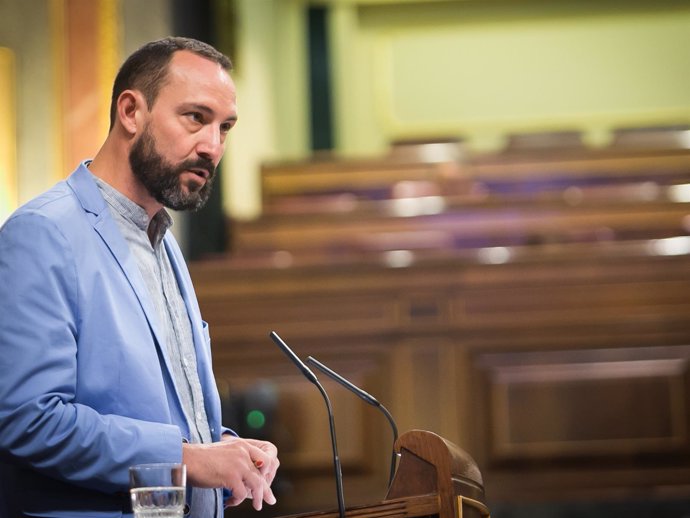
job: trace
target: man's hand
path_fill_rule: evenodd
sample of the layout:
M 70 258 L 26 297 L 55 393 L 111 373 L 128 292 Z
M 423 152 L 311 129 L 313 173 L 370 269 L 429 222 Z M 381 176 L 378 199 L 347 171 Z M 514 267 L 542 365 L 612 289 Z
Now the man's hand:
M 232 496 L 226 504 L 232 506 L 237 505 L 247 498 L 251 498 L 254 509 L 261 510 L 263 502 L 271 505 L 277 502 L 270 487 L 279 465 L 276 448 L 272 443 L 253 439 L 245 439 L 226 435 L 221 442 L 206 444 L 183 444 L 183 461 L 187 467 L 188 482 L 193 486 L 211 488 L 223 487 L 232 490 Z

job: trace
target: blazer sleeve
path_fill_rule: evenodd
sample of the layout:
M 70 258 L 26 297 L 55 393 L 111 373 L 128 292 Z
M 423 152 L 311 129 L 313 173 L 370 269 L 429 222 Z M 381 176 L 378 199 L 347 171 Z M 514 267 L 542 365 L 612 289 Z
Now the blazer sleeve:
M 182 462 L 182 435 L 177 426 L 116 415 L 102 415 L 94 408 L 77 402 L 77 367 L 80 314 L 78 272 L 69 241 L 52 220 L 35 213 L 24 213 L 10 219 L 0 231 L 0 372 L 0 456 L 49 476 L 91 489 L 112 492 L 125 490 L 128 485 L 128 467 L 133 464 L 151 462 Z

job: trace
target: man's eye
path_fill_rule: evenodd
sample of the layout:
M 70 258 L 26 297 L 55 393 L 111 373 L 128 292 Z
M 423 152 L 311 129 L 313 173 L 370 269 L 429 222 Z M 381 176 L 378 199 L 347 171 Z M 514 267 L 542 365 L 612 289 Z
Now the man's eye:
M 221 124 L 220 129 L 222 133 L 227 133 L 232 129 L 233 125 L 230 123 L 223 123 L 225 124 Z
M 197 112 L 191 112 L 186 115 L 191 119 L 191 120 L 197 123 L 203 123 L 203 116 L 201 113 Z

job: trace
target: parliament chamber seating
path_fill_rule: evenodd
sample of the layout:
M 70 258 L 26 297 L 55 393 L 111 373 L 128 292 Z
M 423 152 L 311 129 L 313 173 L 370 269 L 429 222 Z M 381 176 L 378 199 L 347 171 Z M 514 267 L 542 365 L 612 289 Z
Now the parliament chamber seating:
M 275 329 L 302 358 L 312 355 L 377 397 L 393 413 L 401 430 L 432 430 L 473 455 L 484 478 L 488 505 L 500 511 L 547 502 L 690 502 L 690 150 L 682 148 L 524 149 L 492 154 L 470 154 L 445 142 L 445 159 L 424 161 L 410 152 L 369 160 L 324 160 L 267 164 L 262 171 L 264 213 L 254 221 L 233 222 L 228 254 L 193 262 L 191 268 L 203 315 L 210 322 L 215 369 L 221 389 L 235 418 L 228 424 L 278 443 L 282 461 L 278 515 L 335 508 L 328 427 L 319 394 L 271 344 L 267 333 Z M 383 500 L 386 490 L 391 433 L 381 415 L 338 386 L 324 381 L 333 402 L 348 505 L 364 505 Z M 263 426 L 247 427 L 240 413 L 256 407 L 267 417 Z

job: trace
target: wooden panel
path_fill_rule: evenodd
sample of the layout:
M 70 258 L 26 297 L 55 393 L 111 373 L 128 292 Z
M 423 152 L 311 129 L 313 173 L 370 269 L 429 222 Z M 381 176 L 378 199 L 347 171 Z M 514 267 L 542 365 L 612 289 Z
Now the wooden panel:
M 685 358 L 593 363 L 597 357 L 596 351 L 589 351 L 593 362 L 587 363 L 493 366 L 488 374 L 492 437 L 490 457 L 492 463 L 512 459 L 554 459 L 563 457 L 616 456 L 624 455 L 686 453 L 690 452 L 687 430 L 689 407 L 686 395 L 689 349 Z
M 250 336 L 258 334 L 264 336 L 271 330 L 280 330 L 290 335 L 304 336 L 315 333 L 322 334 L 324 329 L 329 329 L 332 333 L 337 334 L 355 326 L 361 332 L 374 332 L 392 328 L 397 326 L 396 300 L 382 295 L 343 295 L 323 293 L 297 300 L 293 297 L 248 298 L 230 310 L 226 300 L 222 299 L 204 301 L 204 316 L 211 321 L 223 323 L 215 329 L 216 338 L 223 339 L 228 336 Z
M 440 392 L 439 386 L 443 381 L 440 374 L 440 361 L 437 348 L 433 342 L 429 340 L 426 344 L 414 343 L 407 341 L 399 346 L 397 350 L 398 359 L 398 368 L 394 374 L 395 378 L 397 391 L 400 391 L 400 398 L 397 402 L 396 414 L 401 421 L 400 425 L 404 429 L 419 428 L 433 430 L 440 430 L 440 417 L 443 413 L 442 402 L 438 396 Z
M 472 377 L 475 389 L 473 430 L 477 441 L 473 452 L 479 459 L 494 499 L 502 501 L 597 499 L 608 499 L 650 494 L 651 488 L 662 488 L 658 496 L 687 495 L 690 472 L 690 441 L 688 433 L 690 418 L 688 365 L 690 358 L 690 348 L 686 345 L 665 347 L 641 347 L 528 352 L 480 353 L 474 356 Z
M 213 323 L 214 340 L 224 341 L 234 337 L 265 336 L 272 329 L 289 328 L 292 335 L 300 337 L 431 330 L 466 332 L 466 340 L 501 335 L 516 329 L 528 330 L 533 337 L 545 331 L 562 332 L 565 327 L 577 332 L 576 326 L 619 332 L 629 325 L 629 334 L 647 327 L 666 332 L 689 329 L 686 316 L 690 306 L 690 280 L 687 275 L 688 256 L 617 255 L 612 245 L 595 249 L 574 247 L 563 247 L 548 255 L 541 249 L 499 265 L 486 265 L 461 258 L 419 262 L 405 268 L 388 268 L 382 265 L 362 263 L 341 268 L 237 269 L 222 263 L 193 264 L 192 269 L 205 318 Z M 510 335 L 505 338 L 520 340 L 520 336 Z
M 281 425 L 285 440 L 281 441 L 281 460 L 288 470 L 315 470 L 326 473 L 332 469 L 333 461 L 326 408 L 322 396 L 315 387 L 311 386 L 302 378 L 289 383 L 281 383 L 276 419 Z M 324 385 L 330 396 L 335 414 L 342 419 L 346 416 L 347 426 L 338 427 L 338 448 L 343 470 L 359 470 L 370 467 L 367 455 L 369 449 L 365 435 L 366 428 L 364 406 L 357 398 L 337 387 L 334 383 L 323 381 Z

